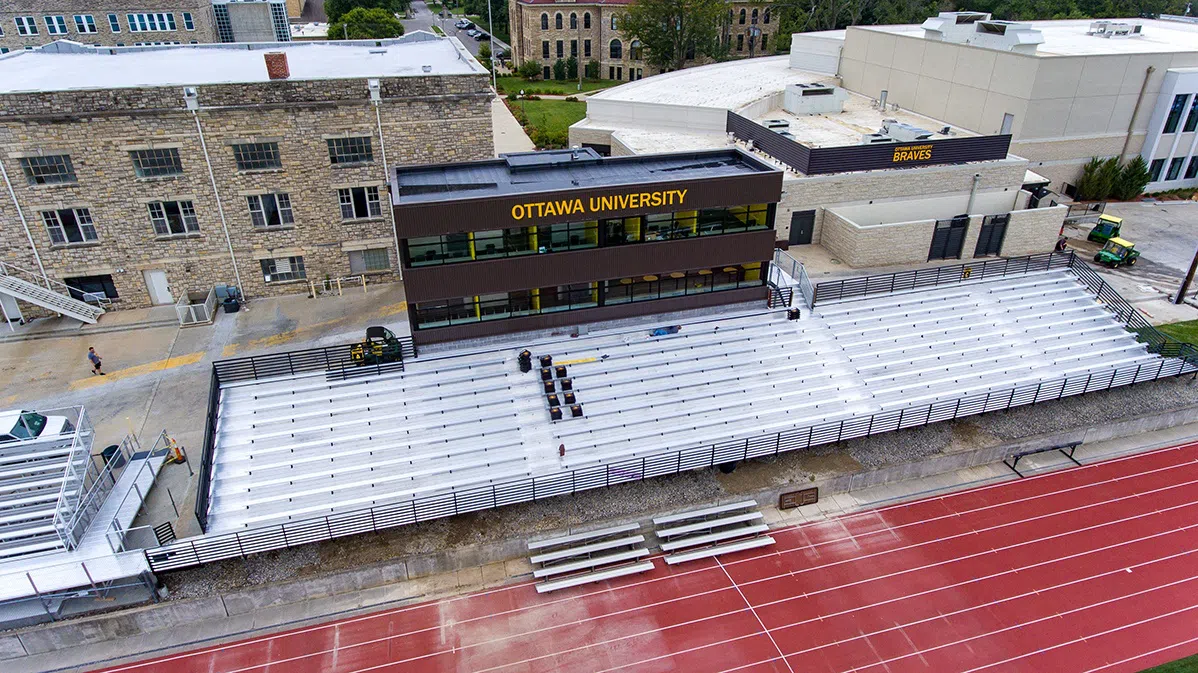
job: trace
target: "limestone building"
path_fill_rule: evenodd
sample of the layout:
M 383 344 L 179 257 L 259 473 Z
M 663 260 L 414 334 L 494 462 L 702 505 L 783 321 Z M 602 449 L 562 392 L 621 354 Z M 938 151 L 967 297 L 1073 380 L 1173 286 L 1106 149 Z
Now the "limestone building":
M 0 260 L 38 278 L 74 287 L 72 294 L 99 292 L 115 302 L 113 308 L 172 303 L 187 291 L 206 291 L 216 284 L 241 284 L 247 297 L 306 292 L 309 283 L 365 274 L 378 283 L 398 278 L 397 244 L 387 189 L 387 167 L 478 159 L 494 155 L 487 73 L 456 39 L 418 32 L 389 41 L 94 49 L 66 42 L 0 56 L 0 164 L 6 184 L 0 204 Z
M 91 45 L 120 46 L 209 43 L 218 41 L 214 18 L 212 0 L 4 0 L 0 5 L 0 53 L 34 47 L 65 39 Z
M 559 59 L 577 58 L 581 67 L 593 60 L 600 62 L 599 77 L 612 80 L 633 81 L 658 72 L 645 61 L 645 53 L 638 41 L 631 40 L 620 30 L 620 19 L 632 0 L 596 0 L 580 2 L 568 2 L 561 0 L 509 0 L 513 63 L 519 64 L 532 60 L 542 66 L 543 78 L 552 78 L 552 65 Z M 721 29 L 721 38 L 730 55 L 738 58 L 774 53 L 777 30 L 776 12 L 769 3 L 729 0 L 727 17 Z

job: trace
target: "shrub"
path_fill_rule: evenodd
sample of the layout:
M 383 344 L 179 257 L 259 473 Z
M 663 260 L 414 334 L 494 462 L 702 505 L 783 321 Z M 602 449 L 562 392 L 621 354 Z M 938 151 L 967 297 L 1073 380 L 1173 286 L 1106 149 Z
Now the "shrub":
M 584 76 L 589 79 L 599 79 L 600 67 L 600 61 L 592 59 L 585 65 L 584 72 Z
M 1118 159 L 1113 157 L 1104 160 L 1094 156 L 1083 168 L 1082 175 L 1077 184 L 1077 199 L 1082 200 L 1101 201 L 1109 197 L 1120 174 Z
M 1136 156 L 1123 167 L 1115 184 L 1112 195 L 1119 200 L 1132 200 L 1140 196 L 1146 186 L 1150 181 L 1150 175 L 1148 165 L 1141 156 Z
M 577 96 L 567 96 L 564 101 L 571 102 L 578 102 L 578 100 Z
M 553 76 L 555 80 L 561 81 L 566 79 L 567 68 L 564 60 L 559 58 L 554 63 L 552 67 Z
M 518 97 L 518 95 L 516 92 L 512 92 L 507 94 L 506 98 L 510 101 L 516 101 Z
M 540 65 L 537 62 L 529 60 L 531 61 L 525 61 L 517 70 L 518 75 L 528 81 L 532 81 L 540 77 L 542 73 Z

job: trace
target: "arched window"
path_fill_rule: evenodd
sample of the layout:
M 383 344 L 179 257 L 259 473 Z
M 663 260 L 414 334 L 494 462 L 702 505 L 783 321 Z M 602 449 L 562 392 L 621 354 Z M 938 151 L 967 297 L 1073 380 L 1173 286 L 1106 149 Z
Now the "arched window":
M 591 29 L 591 16 L 589 12 L 585 12 L 584 15 L 584 29 Z
M 758 22 L 759 16 L 759 12 L 757 8 L 753 8 L 751 16 L 751 23 L 755 26 Z
M 630 59 L 637 61 L 642 60 L 642 46 L 640 40 L 635 40 L 630 43 Z
M 613 30 L 617 30 L 617 16 L 613 15 L 610 22 L 611 28 Z
M 739 24 L 743 25 L 746 23 L 746 19 L 747 13 L 745 8 L 741 8 L 739 14 Z
M 763 15 L 763 24 L 770 24 L 770 8 L 765 8 Z
M 571 13 L 570 18 L 570 29 L 578 29 L 578 18 L 576 13 Z
M 541 30 L 547 30 L 549 26 L 549 18 L 547 13 L 543 13 L 541 16 Z
M 555 28 L 559 30 L 563 28 L 563 16 L 560 12 L 555 15 Z
M 614 60 L 618 60 L 622 59 L 622 42 L 618 39 L 613 39 L 610 44 L 610 58 Z

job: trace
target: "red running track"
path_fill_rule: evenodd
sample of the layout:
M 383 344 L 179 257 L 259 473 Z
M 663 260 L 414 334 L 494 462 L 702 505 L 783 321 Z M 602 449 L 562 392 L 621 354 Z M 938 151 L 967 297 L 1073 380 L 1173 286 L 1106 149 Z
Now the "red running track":
M 775 547 L 669 568 L 659 558 L 652 573 L 540 596 L 526 583 L 108 669 L 144 672 L 399 672 L 668 671 L 823 672 L 827 671 L 1040 672 L 1139 671 L 1198 651 L 1198 443 L 778 530 Z

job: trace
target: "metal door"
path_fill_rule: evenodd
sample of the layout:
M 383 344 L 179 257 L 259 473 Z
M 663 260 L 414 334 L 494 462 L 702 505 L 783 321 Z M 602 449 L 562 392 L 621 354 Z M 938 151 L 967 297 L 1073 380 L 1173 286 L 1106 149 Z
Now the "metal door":
M 1009 214 L 990 216 L 985 218 L 980 229 L 977 245 L 973 256 L 980 257 L 998 255 L 1001 249 L 1009 219 Z
M 936 222 L 928 259 L 929 261 L 944 259 L 960 259 L 964 240 L 968 224 L 968 216 L 959 216 L 950 220 L 940 220 Z
M 797 211 L 792 213 L 788 240 L 790 245 L 810 244 L 812 240 L 815 216 L 816 210 L 807 210 L 805 211 Z
M 9 322 L 21 322 L 23 318 L 20 308 L 16 299 L 6 294 L 0 294 L 0 308 L 2 308 L 0 315 L 6 316 Z
M 174 299 L 171 293 L 165 272 L 161 270 L 146 270 L 143 274 L 151 300 L 154 305 L 168 305 L 174 303 Z

